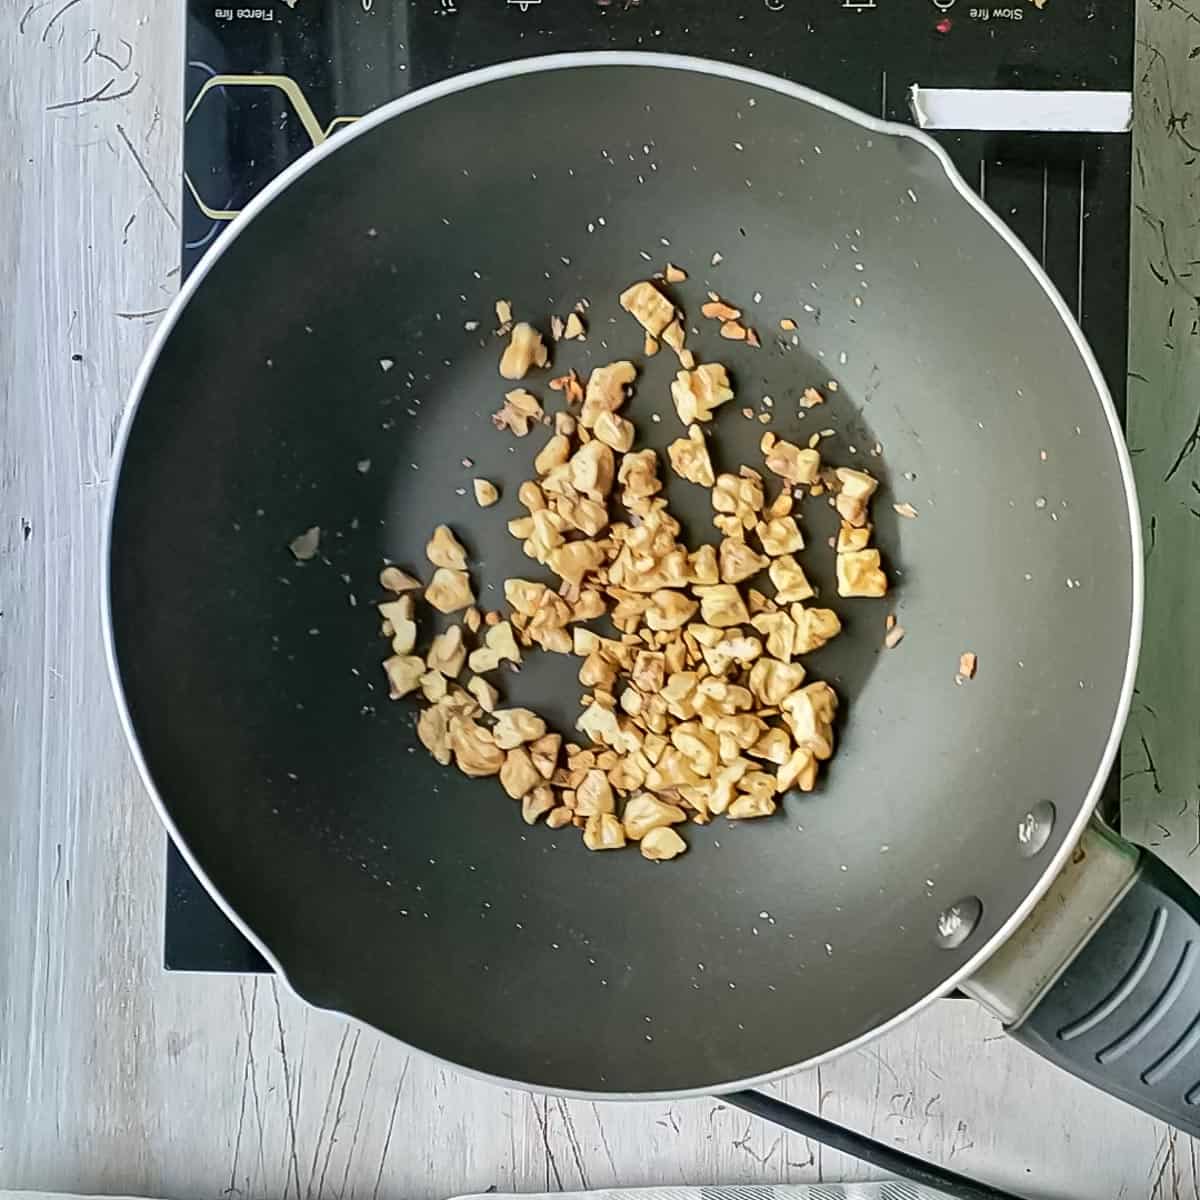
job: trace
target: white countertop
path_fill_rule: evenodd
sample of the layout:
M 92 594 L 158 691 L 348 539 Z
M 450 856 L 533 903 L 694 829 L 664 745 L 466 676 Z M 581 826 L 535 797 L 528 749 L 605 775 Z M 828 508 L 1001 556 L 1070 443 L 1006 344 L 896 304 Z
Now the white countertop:
M 119 733 L 104 670 L 97 597 L 101 529 L 116 419 L 144 344 L 178 284 L 182 3 L 178 0 L 10 0 L 0 18 L 0 121 L 6 148 L 0 163 L 0 1054 L 0 1187 L 194 1198 L 223 1196 L 440 1198 L 489 1189 L 535 1191 L 652 1184 L 757 1183 L 870 1178 L 859 1165 L 710 1101 L 632 1105 L 566 1101 L 502 1090 L 464 1078 L 342 1019 L 305 1008 L 271 978 L 170 975 L 161 970 L 164 839 Z M 943 1001 L 895 1033 L 780 1088 L 785 1097 L 902 1147 L 1032 1195 L 1074 1198 L 1200 1196 L 1194 1148 L 1186 1137 L 1076 1082 L 1009 1041 L 971 1001 Z

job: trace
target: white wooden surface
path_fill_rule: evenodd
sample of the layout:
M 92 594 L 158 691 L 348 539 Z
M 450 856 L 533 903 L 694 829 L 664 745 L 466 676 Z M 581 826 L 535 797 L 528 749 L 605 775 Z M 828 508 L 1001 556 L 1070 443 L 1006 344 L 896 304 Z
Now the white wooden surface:
M 306 1009 L 270 979 L 167 975 L 160 969 L 164 847 L 155 815 L 136 781 L 114 717 L 102 660 L 97 603 L 98 546 L 116 416 L 155 317 L 177 287 L 182 3 L 177 0 L 6 0 L 0 13 L 0 698 L 0 1187 L 191 1198 L 360 1196 L 433 1200 L 465 1191 L 567 1189 L 624 1184 L 798 1181 L 862 1177 L 858 1166 L 709 1101 L 599 1106 L 508 1092 L 462 1078 L 338 1018 Z M 1196 1149 L 1186 1138 L 1074 1082 L 1010 1043 L 971 1002 L 947 1000 L 889 1037 L 782 1087 L 787 1097 L 902 1146 L 1038 1197 L 1200 1197 Z

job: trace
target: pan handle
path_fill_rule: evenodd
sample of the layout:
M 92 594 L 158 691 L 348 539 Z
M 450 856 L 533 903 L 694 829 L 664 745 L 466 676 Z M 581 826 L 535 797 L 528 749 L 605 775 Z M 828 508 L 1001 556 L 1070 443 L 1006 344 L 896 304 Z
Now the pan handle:
M 1012 1037 L 1069 1072 L 1194 1136 L 1200 1136 L 1200 895 L 1153 853 L 1126 842 L 1097 822 L 1084 835 L 1073 859 L 1015 936 L 963 988 L 998 1014 Z

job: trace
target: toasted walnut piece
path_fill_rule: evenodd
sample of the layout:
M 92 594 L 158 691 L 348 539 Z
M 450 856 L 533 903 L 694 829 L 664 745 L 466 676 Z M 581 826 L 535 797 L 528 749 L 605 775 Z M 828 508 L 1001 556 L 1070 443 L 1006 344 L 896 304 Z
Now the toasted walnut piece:
M 623 848 L 625 844 L 625 836 L 620 822 L 612 813 L 601 813 L 587 818 L 583 833 L 584 844 L 590 850 L 596 851 Z
M 590 537 L 595 537 L 605 529 L 609 522 L 607 506 L 602 502 L 586 497 L 580 497 L 575 499 L 558 499 L 555 503 L 556 511 L 568 525 L 577 529 Z
M 383 666 L 389 682 L 389 697 L 394 700 L 402 697 L 417 689 L 425 669 L 424 661 L 420 657 L 401 655 L 392 655 L 384 661 Z
M 498 429 L 510 429 L 517 437 L 523 437 L 528 434 L 532 423 L 541 421 L 545 413 L 536 397 L 525 389 L 516 389 L 505 394 L 505 402 L 501 409 L 492 415 L 492 423 Z
M 596 438 L 614 450 L 622 453 L 631 449 L 635 435 L 635 428 L 632 422 L 613 413 L 604 412 L 597 417 L 594 428 Z
M 545 367 L 550 358 L 541 333 L 527 323 L 520 322 L 513 326 L 509 344 L 505 349 L 500 360 L 499 374 L 506 379 L 515 380 L 522 379 L 532 367 Z
M 759 639 L 743 635 L 740 629 L 735 628 L 710 646 L 705 646 L 702 650 L 704 661 L 714 676 L 724 675 L 733 664 L 744 666 L 756 660 L 762 654 L 762 645 Z
M 503 332 L 508 332 L 506 327 L 512 323 L 512 306 L 510 301 L 506 299 L 500 299 L 495 302 L 495 311 L 498 322 Z
M 825 403 L 825 397 L 815 388 L 809 387 L 804 390 L 800 403 L 800 406 L 805 409 L 811 409 Z
M 496 705 L 499 701 L 499 693 L 497 689 L 485 680 L 477 676 L 472 676 L 467 685 L 467 690 L 478 702 L 481 708 L 486 712 L 490 713 L 494 711 Z
M 762 733 L 761 737 L 747 748 L 747 754 L 771 762 L 778 766 L 787 762 L 793 750 L 792 742 L 789 734 L 782 729 L 776 728 L 769 728 Z
M 539 476 L 545 476 L 568 461 L 571 453 L 571 442 L 569 437 L 559 434 L 554 434 L 534 459 L 534 468 Z M 522 503 L 526 503 L 526 507 L 534 507 L 522 499 Z M 521 490 L 526 490 L 526 484 L 522 484 Z M 542 496 L 542 505 L 546 502 Z M 539 496 L 541 489 L 537 489 Z
M 836 571 L 839 596 L 848 597 L 882 597 L 887 593 L 888 581 L 882 569 L 879 551 L 874 549 L 837 554 Z
M 512 799 L 520 799 L 543 781 L 534 767 L 527 751 L 522 746 L 509 750 L 499 771 L 500 784 Z
M 669 283 L 678 283 L 686 281 L 688 277 L 687 272 L 683 269 L 672 263 L 667 263 L 664 273 L 665 280 Z
M 726 812 L 734 799 L 735 787 L 751 768 L 752 764 L 746 759 L 738 757 L 722 766 L 713 779 L 708 798 L 708 809 L 714 814 L 719 815 Z
M 769 658 L 763 658 L 754 663 L 749 676 L 748 684 L 755 697 L 765 706 L 774 707 L 781 705 L 784 700 L 801 686 L 805 677 L 805 669 L 800 665 Z
M 686 820 L 686 813 L 677 805 L 665 803 L 649 793 L 643 792 L 628 799 L 622 814 L 622 823 L 625 834 L 629 840 L 638 841 L 655 829 L 668 827 Z
M 826 760 L 833 755 L 832 724 L 838 703 L 836 694 L 827 683 L 818 681 L 794 692 L 784 700 L 780 706 L 798 747 L 810 749 L 817 759 Z
M 384 634 L 391 634 L 393 652 L 398 655 L 407 655 L 412 651 L 416 641 L 417 627 L 413 617 L 413 598 L 409 595 L 405 595 L 394 601 L 379 604 L 378 609 L 385 623 Z
M 475 499 L 479 507 L 486 508 L 495 504 L 499 498 L 499 492 L 495 485 L 486 479 L 476 478 L 472 481 Z
M 471 633 L 477 633 L 482 623 L 482 615 L 478 608 L 471 606 L 465 612 L 463 618 L 463 624 Z
M 776 773 L 776 791 L 782 793 L 795 786 L 804 792 L 810 792 L 814 789 L 817 777 L 818 763 L 811 750 L 804 748 L 797 748 L 792 752 L 787 761 L 781 764 Z
M 806 607 L 798 603 L 792 605 L 790 610 L 796 633 L 794 648 L 794 654 L 807 654 L 818 650 L 841 631 L 841 623 L 836 613 L 829 608 Z
M 680 420 L 686 427 L 698 422 L 706 422 L 712 419 L 714 409 L 734 398 L 726 369 L 721 363 L 706 363 L 692 370 L 685 369 L 678 372 L 671 386 L 672 397 Z
M 420 686 L 424 698 L 431 703 L 436 703 L 447 697 L 448 689 L 446 677 L 436 670 L 427 670 L 420 678 Z
M 658 340 L 648 333 L 644 335 L 643 352 L 646 357 L 654 357 L 659 351 L 660 345 Z
M 547 827 L 554 829 L 558 829 L 572 823 L 574 815 L 571 809 L 565 806 L 560 806 L 551 810 L 547 817 L 546 822 Z
M 424 593 L 426 601 L 440 612 L 448 614 L 462 609 L 474 604 L 475 598 L 472 591 L 468 574 L 465 570 L 456 570 L 440 567 L 435 571 L 430 583 Z
M 615 804 L 612 788 L 603 770 L 595 768 L 587 771 L 583 779 L 576 787 L 576 795 L 575 810 L 578 815 L 589 817 L 595 815 L 614 812 Z
M 612 488 L 615 476 L 615 460 L 610 447 L 597 439 L 578 449 L 568 462 L 572 487 L 597 501 L 605 499 Z
M 289 549 L 295 559 L 302 562 L 312 560 L 318 554 L 321 535 L 321 530 L 319 526 L 313 526 L 304 531 L 289 542 Z
M 557 547 L 548 555 L 547 564 L 550 569 L 567 583 L 578 586 L 586 575 L 600 565 L 604 560 L 604 552 L 598 544 L 590 540 L 579 540 Z
M 963 679 L 973 679 L 976 673 L 978 662 L 977 655 L 973 652 L 965 652 L 960 655 L 958 672 L 958 676 Z
M 511 623 L 501 620 L 489 627 L 482 646 L 469 654 L 467 664 L 471 671 L 477 674 L 496 669 L 502 661 L 507 660 L 519 665 L 521 661 L 521 655 L 514 636 Z
M 735 321 L 743 315 L 740 310 L 718 299 L 705 302 L 701 307 L 701 314 L 708 319 L 718 320 L 724 322 Z
M 671 467 L 681 478 L 703 486 L 710 487 L 714 486 L 714 473 L 704 436 L 699 426 L 694 424 L 689 426 L 686 438 L 677 439 L 668 446 L 667 452 Z
M 531 789 L 522 798 L 522 818 L 527 825 L 534 825 L 540 817 L 554 809 L 557 804 L 552 790 L 549 786 L 542 784 Z
M 835 473 L 839 488 L 835 503 L 836 509 L 846 523 L 855 527 L 862 527 L 866 522 L 869 501 L 878 486 L 878 481 L 868 473 L 845 467 L 837 469 Z
M 452 755 L 449 725 L 451 713 L 449 708 L 442 704 L 436 704 L 421 711 L 417 721 L 417 732 L 419 740 L 437 762 L 444 766 L 450 765 Z
M 778 557 L 804 549 L 804 538 L 794 518 L 790 516 L 780 516 L 766 522 L 761 522 L 755 527 L 764 551 L 769 557 Z
M 739 794 L 730 805 L 726 815 L 731 819 L 748 819 L 773 815 L 776 810 L 774 778 L 765 772 L 752 771 L 744 775 L 738 786 Z
M 790 616 L 783 612 L 776 612 L 763 611 L 751 616 L 750 623 L 759 633 L 764 634 L 766 651 L 770 657 L 785 662 L 789 662 L 793 654 L 796 640 L 796 627 Z
M 737 321 L 726 321 L 720 327 L 719 333 L 721 337 L 727 340 L 746 341 L 748 336 L 748 332 L 747 328 Z
M 674 305 L 649 281 L 640 281 L 633 284 L 620 294 L 619 300 L 620 306 L 632 315 L 651 336 L 658 337 L 675 318 Z
M 802 568 L 791 555 L 785 555 L 771 561 L 768 573 L 776 589 L 776 600 L 780 605 L 804 600 L 811 597 L 815 594 Z
M 866 549 L 869 545 L 872 530 L 872 526 L 868 524 L 857 528 L 845 522 L 842 522 L 837 536 L 836 549 L 838 554 L 860 551 Z
M 448 526 L 443 524 L 437 526 L 431 539 L 426 547 L 426 556 L 434 566 L 461 571 L 467 568 L 467 555 L 465 549 L 458 541 Z
M 651 594 L 650 605 L 645 614 L 645 623 L 652 631 L 668 631 L 678 629 L 687 623 L 695 614 L 699 605 L 682 592 L 666 589 L 660 589 Z
M 470 777 L 483 777 L 497 774 L 505 763 L 505 753 L 496 746 L 490 732 L 469 718 L 455 717 L 450 721 L 450 742 L 458 769 Z
M 642 839 L 642 858 L 647 858 L 653 863 L 667 863 L 673 858 L 677 858 L 688 848 L 688 844 L 672 829 L 661 825 L 659 828 L 653 829 Z
M 656 694 L 661 691 L 665 677 L 665 661 L 663 653 L 646 650 L 637 654 L 631 674 L 634 683 L 643 693 Z
M 723 628 L 747 622 L 750 616 L 736 587 L 730 584 L 721 584 L 713 586 L 696 586 L 694 591 L 700 601 L 702 618 L 706 624 L 719 628 Z
M 627 453 L 623 456 L 617 480 L 624 488 L 621 498 L 622 503 L 632 511 L 646 508 L 640 502 L 645 501 L 659 492 L 663 486 L 657 475 L 658 467 L 657 455 L 653 449 L 648 448 L 637 452 Z
M 794 485 L 810 485 L 816 482 L 820 473 L 821 461 L 819 452 L 810 448 L 801 448 L 787 441 L 779 440 L 773 442 L 769 450 L 764 448 L 764 461 L 768 470 Z
M 719 569 L 721 582 L 732 584 L 744 581 L 760 571 L 768 565 L 768 559 L 758 554 L 746 543 L 738 539 L 724 538 L 719 547 Z
M 562 739 L 561 735 L 554 733 L 547 733 L 529 743 L 528 749 L 534 766 L 542 777 L 547 780 L 551 779 L 557 766 Z
M 408 574 L 397 567 L 388 565 L 381 570 L 379 578 L 380 585 L 386 590 L 398 594 L 414 590 L 419 590 L 422 586 L 419 580 Z
M 541 738 L 546 732 L 545 722 L 534 712 L 526 708 L 498 709 L 494 711 L 495 724 L 492 731 L 495 742 L 501 749 L 510 750 Z
M 467 656 L 462 626 L 452 625 L 433 639 L 426 657 L 427 667 L 453 679 L 462 671 Z
M 616 413 L 625 402 L 626 388 L 634 382 L 637 372 L 633 363 L 623 359 L 607 365 L 594 368 L 588 378 L 579 420 L 582 427 L 589 430 L 593 428 L 598 417 L 605 412 Z
M 695 359 L 693 354 L 685 348 L 686 333 L 678 317 L 664 329 L 660 340 L 675 352 L 682 368 L 690 370 L 695 366 Z
M 566 340 L 586 340 L 586 330 L 583 322 L 577 313 L 571 312 L 566 319 L 563 335 Z
M 545 584 L 517 578 L 505 579 L 504 592 L 506 601 L 516 612 L 531 617 L 537 610 L 539 604 L 548 590 Z

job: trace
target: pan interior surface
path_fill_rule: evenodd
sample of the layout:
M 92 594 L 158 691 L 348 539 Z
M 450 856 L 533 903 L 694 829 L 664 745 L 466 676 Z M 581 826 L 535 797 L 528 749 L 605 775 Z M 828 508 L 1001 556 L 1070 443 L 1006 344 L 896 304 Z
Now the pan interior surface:
M 423 1050 L 476 1071 L 542 1088 L 617 1094 L 715 1089 L 808 1062 L 889 1022 L 947 983 L 1021 908 L 1093 798 L 1119 713 L 1135 622 L 1135 569 L 1128 493 L 1105 396 L 1054 301 L 994 224 L 966 199 L 926 143 L 863 125 L 764 80 L 643 61 L 495 76 L 375 122 L 308 167 L 224 244 L 161 344 L 128 432 L 113 517 L 109 587 L 114 663 L 147 776 L 194 863 L 310 1002 L 347 1012 Z M 618 292 L 672 260 L 691 272 L 675 293 L 695 326 L 708 289 L 745 306 L 763 348 L 732 347 L 708 327 L 688 339 L 702 360 L 726 362 L 738 393 L 709 429 L 717 468 L 758 465 L 762 430 L 799 441 L 829 426 L 824 457 L 880 475 L 875 528 L 895 589 L 885 602 L 834 598 L 829 510 L 807 501 L 805 561 L 847 628 L 808 664 L 810 678 L 829 678 L 844 701 L 839 750 L 813 795 L 791 795 L 771 820 L 688 828 L 688 854 L 670 865 L 584 850 L 577 830 L 528 829 L 498 786 L 436 765 L 414 736 L 415 705 L 387 701 L 375 603 L 384 559 L 428 575 L 422 547 L 438 521 L 462 533 L 482 605 L 501 608 L 503 579 L 543 577 L 504 530 L 542 437 L 515 440 L 489 423 L 502 395 L 492 304 L 501 296 L 537 324 L 587 298 L 589 340 L 556 348 L 552 374 L 630 356 L 642 371 L 627 414 L 657 450 L 683 433 L 667 394 L 674 363 L 642 358 L 640 329 L 615 304 Z M 567 736 L 580 691 L 571 658 L 534 658 L 500 684 L 507 700 L 546 712 Z M 707 492 L 675 480 L 668 491 L 691 544 L 715 539 Z M 1045 800 L 1058 812 L 1046 846 L 1029 856 L 1022 817 Z M 942 913 L 964 899 L 982 907 L 974 932 L 953 947 Z M 296 563 L 287 543 L 311 525 L 322 528 L 318 557 Z M 800 391 L 837 381 L 826 407 L 800 418 Z M 477 475 L 501 487 L 501 503 L 481 511 L 469 493 Z M 907 636 L 883 650 L 884 616 L 894 611 Z M 978 655 L 977 678 L 955 684 L 960 653 Z M 771 396 L 771 425 L 739 415 Z M 525 382 L 554 409 L 544 372 Z

